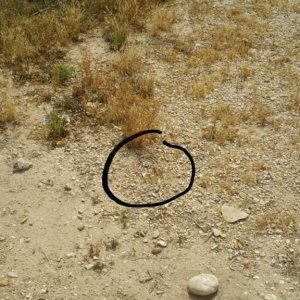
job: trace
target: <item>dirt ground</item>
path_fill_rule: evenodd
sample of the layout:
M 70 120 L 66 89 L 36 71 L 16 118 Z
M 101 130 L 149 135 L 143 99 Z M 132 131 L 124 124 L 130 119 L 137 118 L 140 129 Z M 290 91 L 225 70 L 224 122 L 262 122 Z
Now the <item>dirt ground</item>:
M 195 161 L 196 175 L 192 189 L 185 195 L 167 205 L 151 208 L 127 208 L 114 203 L 103 190 L 101 179 L 104 164 L 113 147 L 123 139 L 119 126 L 103 124 L 95 129 L 88 126 L 75 127 L 71 113 L 71 134 L 66 138 L 64 147 L 52 147 L 49 141 L 37 138 L 36 131 L 43 127 L 44 111 L 51 108 L 59 97 L 59 92 L 49 104 L 41 100 L 44 90 L 55 89 L 49 84 L 29 82 L 24 84 L 15 83 L 9 70 L 2 69 L 0 76 L 1 90 L 17 103 L 17 124 L 8 124 L 0 132 L 0 300 L 36 299 L 54 300 L 89 299 L 110 300 L 165 299 L 169 300 L 200 299 L 188 293 L 187 282 L 192 276 L 202 273 L 212 273 L 220 280 L 218 293 L 207 299 L 230 300 L 276 299 L 281 300 L 300 299 L 300 238 L 299 233 L 300 189 L 299 40 L 300 11 L 284 5 L 284 1 L 274 1 L 272 6 L 262 6 L 269 1 L 202 1 L 200 11 L 188 1 L 177 0 L 168 5 L 167 9 L 175 13 L 176 19 L 169 29 L 153 37 L 150 29 L 130 34 L 128 46 L 141 56 L 146 73 L 155 78 L 155 96 L 162 99 L 161 128 L 155 128 L 163 132 L 161 139 L 145 150 L 120 149 L 114 161 L 109 176 L 111 188 L 119 197 L 131 203 L 154 202 L 169 198 L 185 189 L 189 183 L 191 169 L 188 159 L 178 151 L 164 146 L 162 140 L 187 148 Z M 116 57 L 102 37 L 102 27 L 82 36 L 83 42 L 68 46 L 63 63 L 77 70 L 83 48 L 88 49 L 99 73 Z M 214 28 L 231 23 L 254 34 L 244 39 L 243 44 L 252 43 L 246 54 L 231 59 L 230 44 L 221 48 L 225 55 L 210 63 L 211 52 L 200 55 L 201 49 L 221 38 Z M 235 223 L 227 223 L 220 209 L 225 203 L 247 213 L 248 217 Z M 218 135 L 214 128 L 213 116 L 219 106 L 221 112 L 218 121 L 224 117 L 228 123 Z M 33 167 L 23 172 L 13 172 L 13 165 L 20 158 L 30 161 Z M 240 111 L 251 108 L 247 121 L 242 120 Z M 226 138 L 228 127 L 234 131 L 234 138 Z M 223 111 L 226 105 L 232 108 L 233 113 Z M 154 248 L 160 253 L 152 254 Z

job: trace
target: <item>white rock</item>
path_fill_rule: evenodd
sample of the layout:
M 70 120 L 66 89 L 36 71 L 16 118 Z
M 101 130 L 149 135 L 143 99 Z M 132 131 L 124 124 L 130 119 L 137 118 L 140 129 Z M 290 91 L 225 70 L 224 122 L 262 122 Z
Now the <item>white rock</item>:
M 276 296 L 273 294 L 267 294 L 266 296 L 265 294 L 264 300 L 277 300 L 278 299 L 277 296 Z
M 66 256 L 68 258 L 75 257 L 76 254 L 72 252 L 71 253 L 67 253 Z
M 19 159 L 14 163 L 13 168 L 15 172 L 20 171 L 24 171 L 30 169 L 32 167 L 32 163 L 21 158 L 22 159 Z
M 18 278 L 18 275 L 14 272 L 9 272 L 7 275 L 8 277 L 13 278 Z
M 248 214 L 240 210 L 228 205 L 224 204 L 221 209 L 222 214 L 224 218 L 227 222 L 232 223 L 236 222 L 240 220 L 246 219 L 248 216 Z
M 167 242 L 163 241 L 164 240 L 159 240 L 157 243 L 157 245 L 164 248 L 167 247 Z
M 213 228 L 212 231 L 214 236 L 217 237 L 221 236 L 222 234 L 221 230 L 217 229 L 218 228 Z
M 218 280 L 215 275 L 209 274 L 201 274 L 191 278 L 188 282 L 188 289 L 192 294 L 202 296 L 210 295 L 217 292 L 218 288 L 219 285 Z

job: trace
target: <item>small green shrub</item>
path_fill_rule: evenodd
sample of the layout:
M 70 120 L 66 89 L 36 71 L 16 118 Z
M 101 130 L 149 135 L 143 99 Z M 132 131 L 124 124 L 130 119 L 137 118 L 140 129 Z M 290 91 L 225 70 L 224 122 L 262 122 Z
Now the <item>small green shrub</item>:
M 66 82 L 72 74 L 73 72 L 73 68 L 68 67 L 62 64 L 59 64 L 52 68 L 47 68 L 44 70 L 45 74 L 49 76 L 54 84 L 62 85 L 66 83 Z
M 49 138 L 61 138 L 67 136 L 68 132 L 69 121 L 65 116 L 61 116 L 55 112 L 50 112 L 46 117 L 46 123 L 49 129 L 48 139 Z

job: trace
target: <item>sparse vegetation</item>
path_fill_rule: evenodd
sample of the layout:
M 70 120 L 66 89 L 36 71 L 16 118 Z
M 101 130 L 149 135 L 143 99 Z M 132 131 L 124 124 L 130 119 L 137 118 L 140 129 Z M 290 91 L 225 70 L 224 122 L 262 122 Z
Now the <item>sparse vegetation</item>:
M 3 96 L 3 99 L 1 96 L 0 103 L 0 126 L 13 121 L 16 119 L 16 107 L 15 103 L 11 100 L 7 99 L 6 96 Z
M 295 216 L 292 212 L 288 211 L 284 212 L 284 211 L 273 210 L 275 211 L 269 211 L 256 218 L 255 223 L 255 228 L 258 233 L 265 234 L 271 234 L 275 233 L 282 234 L 282 233 L 287 234 L 291 234 L 295 232 L 296 232 L 296 220 Z
M 176 21 L 176 16 L 174 11 L 161 8 L 159 8 L 153 12 L 151 22 L 151 26 L 150 30 L 151 30 L 153 36 L 155 36 L 159 34 L 159 32 L 169 30 L 170 26 Z
M 63 85 L 69 78 L 72 74 L 73 73 L 73 69 L 62 64 L 60 64 L 50 69 L 48 68 L 45 69 L 45 73 L 51 78 L 51 82 L 56 85 Z
M 68 128 L 69 124 L 67 119 L 65 118 L 67 117 L 62 116 L 55 112 L 50 112 L 46 117 L 46 125 L 48 128 L 48 138 L 51 139 L 57 139 L 65 137 L 68 133 Z

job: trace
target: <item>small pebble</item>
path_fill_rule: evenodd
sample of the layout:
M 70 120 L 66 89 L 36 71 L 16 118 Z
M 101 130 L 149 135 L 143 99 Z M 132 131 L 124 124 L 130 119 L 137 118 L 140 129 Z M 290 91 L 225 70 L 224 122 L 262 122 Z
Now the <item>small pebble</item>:
M 18 278 L 18 275 L 14 272 L 9 272 L 7 275 L 8 277 L 13 278 Z
M 85 269 L 90 270 L 96 265 L 94 263 L 90 263 L 92 264 L 85 265 Z
M 155 239 L 159 237 L 160 236 L 160 232 L 157 230 L 156 229 L 153 233 L 153 239 Z
M 66 254 L 66 257 L 70 258 L 75 256 L 75 253 L 71 252 L 71 253 Z
M 83 231 L 85 227 L 85 225 L 81 224 L 76 228 L 80 231 Z
M 68 184 L 66 184 L 64 188 L 65 191 L 71 191 L 72 189 L 70 185 Z
M 218 280 L 215 275 L 209 274 L 201 274 L 191 278 L 188 282 L 188 289 L 192 294 L 200 296 L 205 296 L 213 294 L 217 292 L 218 288 L 219 285 Z
M 268 294 L 264 296 L 264 300 L 277 300 L 278 299 L 277 296 L 276 296 L 273 294 Z
M 164 240 L 159 240 L 156 245 L 161 247 L 166 248 L 167 246 L 167 242 L 163 241 Z
M 162 252 L 162 248 L 160 247 L 156 247 L 152 249 L 151 253 L 155 255 L 156 255 Z
M 214 236 L 217 237 L 221 236 L 222 233 L 221 230 L 217 229 L 218 228 L 213 228 L 212 231 Z
M 42 288 L 44 289 L 41 289 L 40 293 L 43 294 L 44 294 L 48 293 L 48 289 L 46 288 Z

